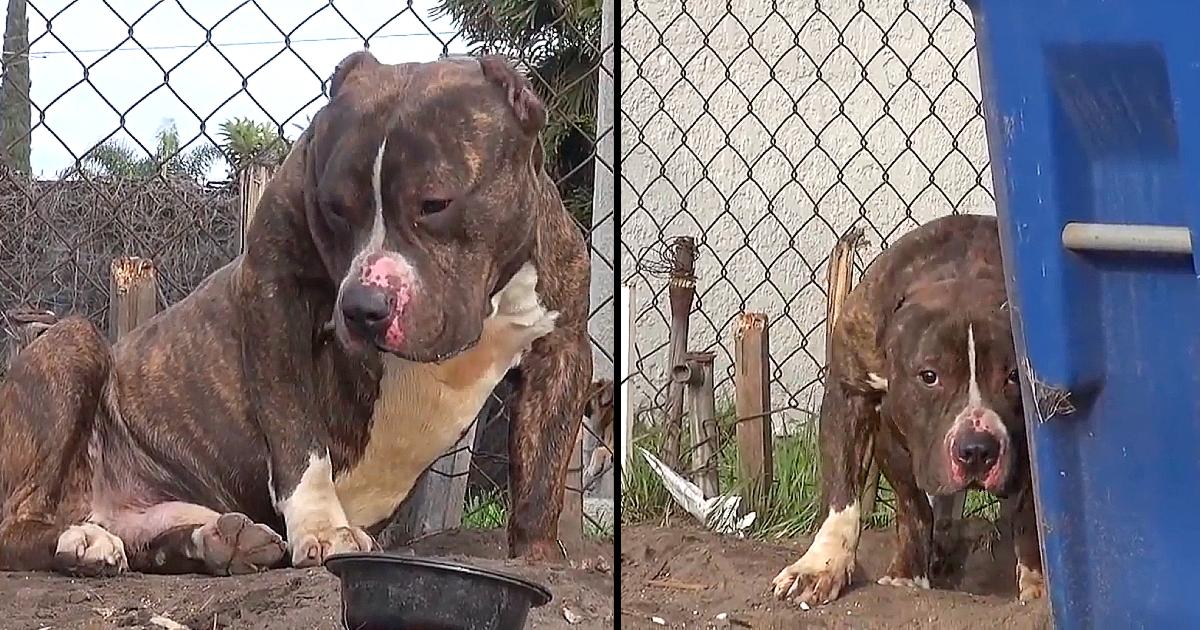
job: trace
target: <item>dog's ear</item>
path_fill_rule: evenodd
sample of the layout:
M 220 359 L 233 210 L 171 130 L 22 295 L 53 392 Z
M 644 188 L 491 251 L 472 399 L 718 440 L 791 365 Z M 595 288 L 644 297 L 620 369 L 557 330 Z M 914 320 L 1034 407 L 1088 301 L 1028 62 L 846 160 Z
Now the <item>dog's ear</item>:
M 369 51 L 360 51 L 347 56 L 338 64 L 329 81 L 329 101 L 316 115 L 305 134 L 304 161 L 304 199 L 308 227 L 317 250 L 331 278 L 341 278 L 353 255 L 353 226 L 369 221 L 372 191 L 362 185 L 369 180 L 369 166 L 381 140 L 384 120 L 377 104 L 370 109 L 363 105 L 371 100 L 372 81 L 380 75 L 381 63 Z
M 377 67 L 381 64 L 372 53 L 366 50 L 362 50 L 351 54 L 338 63 L 329 81 L 329 95 L 331 99 L 335 98 L 350 78 L 360 75 L 362 71 Z
M 545 107 L 528 78 L 520 74 L 504 57 L 496 55 L 487 55 L 479 58 L 479 62 L 486 79 L 503 90 L 515 116 L 528 135 L 537 136 L 545 126 L 547 117 Z

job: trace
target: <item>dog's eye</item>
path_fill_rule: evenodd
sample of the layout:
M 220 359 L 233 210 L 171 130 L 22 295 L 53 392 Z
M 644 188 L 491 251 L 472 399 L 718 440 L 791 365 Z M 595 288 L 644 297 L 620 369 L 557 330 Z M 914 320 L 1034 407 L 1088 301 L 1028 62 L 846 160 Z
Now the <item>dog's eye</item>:
M 421 207 L 421 214 L 424 216 L 435 214 L 444 211 L 452 202 L 451 200 L 443 199 L 427 199 L 422 202 Z
M 921 380 L 925 385 L 932 386 L 938 384 L 938 377 L 937 373 L 931 370 L 922 370 L 918 375 Z
M 1013 384 L 1019 384 L 1019 374 L 1018 370 L 1014 369 L 1009 373 L 1008 378 L 1008 383 Z

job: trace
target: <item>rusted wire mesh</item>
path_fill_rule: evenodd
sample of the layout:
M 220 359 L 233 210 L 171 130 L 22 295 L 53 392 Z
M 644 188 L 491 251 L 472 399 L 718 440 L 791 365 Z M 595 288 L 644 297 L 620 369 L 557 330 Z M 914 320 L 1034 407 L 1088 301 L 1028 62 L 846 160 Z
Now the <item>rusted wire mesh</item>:
M 611 133 L 611 115 L 603 127 L 597 125 L 598 84 L 612 71 L 602 64 L 600 2 L 528 2 L 533 11 L 524 19 L 519 6 L 471 0 L 432 0 L 395 3 L 325 2 L 283 3 L 254 0 L 219 0 L 207 3 L 161 0 L 136 4 L 106 0 L 37 0 L 10 3 L 0 102 L 0 311 L 23 305 L 85 315 L 107 329 L 110 261 L 131 254 L 155 261 L 162 308 L 178 300 L 238 253 L 241 219 L 237 180 L 248 164 L 277 165 L 324 100 L 335 63 L 349 53 L 367 46 L 385 62 L 428 61 L 445 54 L 505 53 L 529 77 L 547 105 L 547 167 L 559 185 L 564 200 L 590 242 L 594 225 L 612 232 L 612 207 L 592 213 L 597 173 L 611 180 L 612 160 L 596 149 Z M 481 414 L 480 436 L 507 432 L 508 407 L 498 399 Z M 594 244 L 593 266 L 612 274 L 612 242 Z M 593 291 L 593 313 L 612 312 L 612 290 Z M 611 336 L 593 340 L 599 354 L 612 360 Z M 478 457 L 508 463 L 505 447 Z
M 669 0 L 626 0 L 621 14 L 622 50 L 622 281 L 637 286 L 632 386 L 644 412 L 660 416 L 667 403 L 669 306 L 667 295 L 670 246 L 679 235 L 696 238 L 696 297 L 691 316 L 689 350 L 715 350 L 718 409 L 732 401 L 733 326 L 742 311 L 764 311 L 770 320 L 772 407 L 787 411 L 776 415 L 776 428 L 809 418 L 819 405 L 825 359 L 826 270 L 836 238 L 857 226 L 864 229 L 866 242 L 856 258 L 856 275 L 884 247 L 920 223 L 951 213 L 994 213 L 994 206 L 970 11 L 958 0 L 801 0 L 793 2 L 698 3 Z

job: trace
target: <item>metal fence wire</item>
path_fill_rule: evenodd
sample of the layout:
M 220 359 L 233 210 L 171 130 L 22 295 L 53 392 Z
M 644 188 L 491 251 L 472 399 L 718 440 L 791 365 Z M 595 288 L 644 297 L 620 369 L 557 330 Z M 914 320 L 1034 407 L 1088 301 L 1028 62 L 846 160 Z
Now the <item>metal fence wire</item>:
M 447 54 L 496 53 L 507 55 L 530 79 L 547 106 L 548 122 L 544 137 L 548 168 L 590 244 L 594 225 L 609 231 L 615 220 L 610 205 L 592 211 L 597 174 L 612 180 L 612 159 L 596 150 L 611 134 L 611 115 L 603 128 L 597 125 L 598 84 L 612 73 L 601 47 L 600 2 L 491 3 L 484 0 L 436 0 L 381 3 L 314 1 L 289 3 L 228 0 L 200 3 L 165 0 L 14 0 L 7 3 L 0 110 L 0 311 L 23 306 L 86 315 L 104 329 L 108 324 L 111 260 L 122 255 L 149 258 L 156 267 L 160 308 L 183 298 L 206 276 L 232 259 L 240 248 L 239 177 L 250 165 L 276 166 L 328 95 L 328 80 L 338 60 L 357 49 L 370 48 L 383 62 L 428 61 Z M 492 460 L 507 468 L 507 443 L 493 436 L 507 434 L 508 406 L 497 397 L 480 415 L 472 488 L 502 494 L 508 483 L 478 470 Z M 612 241 L 593 247 L 593 268 L 609 286 L 613 267 Z M 593 291 L 593 313 L 612 312 L 612 291 Z M 598 355 L 612 359 L 612 336 L 593 339 Z
M 856 276 L 881 249 L 915 226 L 949 213 L 995 213 L 970 11 L 960 0 L 815 0 L 710 3 L 673 0 L 626 0 L 621 8 L 622 281 L 635 286 L 633 389 L 643 412 L 661 413 L 666 402 L 670 310 L 663 260 L 678 235 L 696 238 L 696 299 L 691 317 L 690 350 L 715 350 L 718 402 L 732 400 L 733 326 L 742 311 L 761 311 L 770 316 L 772 407 L 788 410 L 775 416 L 777 432 L 810 416 L 819 407 L 825 352 L 826 267 L 836 239 L 856 226 L 864 229 L 866 245 L 858 252 Z

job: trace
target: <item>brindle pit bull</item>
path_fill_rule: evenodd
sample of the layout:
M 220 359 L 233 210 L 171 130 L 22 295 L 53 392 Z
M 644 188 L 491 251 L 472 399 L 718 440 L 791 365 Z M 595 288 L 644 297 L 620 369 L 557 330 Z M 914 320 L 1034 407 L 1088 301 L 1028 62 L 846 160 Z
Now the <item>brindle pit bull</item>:
M 828 513 L 806 554 L 773 578 L 774 596 L 813 606 L 830 602 L 844 592 L 853 571 L 860 530 L 859 498 L 866 474 L 860 465 L 873 435 L 874 454 L 896 495 L 897 547 L 890 565 L 879 584 L 929 589 L 934 504 L 953 501 L 953 495 L 971 487 L 1001 496 L 1014 526 L 1018 589 L 1022 601 L 1044 596 L 1044 587 L 1017 367 L 995 218 L 976 216 L 952 216 L 933 221 L 901 238 L 870 265 L 861 282 L 849 295 L 833 331 L 831 363 L 820 414 L 819 437 L 823 498 Z
M 285 564 L 315 566 L 332 553 L 367 550 L 418 474 L 463 433 L 505 371 L 519 362 L 523 376 L 510 441 L 513 514 L 509 526 L 510 554 L 540 561 L 562 556 L 556 535 L 565 475 L 591 375 L 587 333 L 589 263 L 585 243 L 544 169 L 539 134 L 545 123 L 545 110 L 526 79 L 499 57 L 452 58 L 430 63 L 385 65 L 364 51 L 345 58 L 330 81 L 330 98 L 269 184 L 247 233 L 245 253 L 204 281 L 193 293 L 111 346 L 86 320 L 67 318 L 40 334 L 17 358 L 0 390 L 0 569 L 61 571 L 91 575 L 122 571 L 242 573 Z

